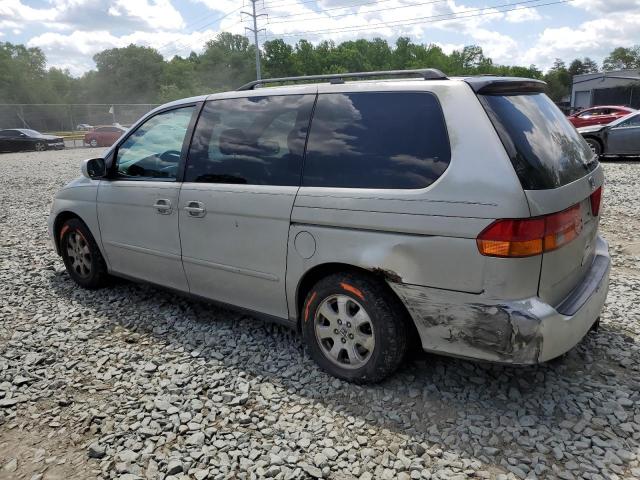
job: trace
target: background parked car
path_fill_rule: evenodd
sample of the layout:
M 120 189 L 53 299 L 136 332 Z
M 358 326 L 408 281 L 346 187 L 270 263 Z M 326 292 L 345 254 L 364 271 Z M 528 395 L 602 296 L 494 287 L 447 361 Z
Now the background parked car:
M 568 117 L 569 121 L 577 128 L 595 125 L 605 125 L 610 123 L 635 111 L 634 109 L 621 106 L 599 106 L 597 107 L 589 108 L 576 113 Z
M 81 131 L 89 131 L 93 129 L 94 128 L 93 126 L 88 124 L 82 123 L 83 124 L 79 124 L 76 126 L 76 130 Z
M 126 131 L 124 128 L 116 126 L 100 126 L 102 127 L 97 127 L 93 130 L 85 134 L 84 143 L 93 147 L 108 147 L 114 144 L 117 139 Z
M 607 125 L 601 125 L 579 128 L 578 130 L 585 139 L 594 153 L 601 155 L 640 156 L 640 111 L 636 111 Z
M 64 138 L 58 136 L 46 135 L 31 129 L 6 129 L 0 131 L 0 152 L 12 152 L 33 150 L 42 151 L 49 149 L 65 149 Z

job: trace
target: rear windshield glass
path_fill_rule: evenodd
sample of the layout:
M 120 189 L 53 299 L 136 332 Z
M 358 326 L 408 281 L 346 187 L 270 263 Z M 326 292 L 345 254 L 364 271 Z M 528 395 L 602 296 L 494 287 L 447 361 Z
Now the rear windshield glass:
M 524 189 L 530 190 L 551 189 L 563 186 L 581 178 L 597 167 L 597 161 L 586 142 L 555 105 L 544 93 L 520 95 L 478 95 L 500 137 L 509 155 Z

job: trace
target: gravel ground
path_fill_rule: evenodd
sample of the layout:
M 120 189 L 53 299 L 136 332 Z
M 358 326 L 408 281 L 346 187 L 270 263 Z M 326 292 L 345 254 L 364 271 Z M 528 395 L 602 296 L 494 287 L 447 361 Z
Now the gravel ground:
M 640 163 L 605 163 L 608 182 L 605 193 L 603 230 L 611 244 L 614 261 L 610 294 L 599 333 L 592 333 L 571 353 L 546 365 L 518 369 L 414 353 L 394 377 L 377 386 L 359 387 L 334 379 L 319 371 L 302 349 L 299 336 L 292 331 L 210 305 L 189 300 L 152 287 L 120 281 L 110 288 L 91 293 L 74 287 L 49 243 L 45 228 L 50 203 L 56 190 L 79 173 L 79 160 L 95 152 L 88 150 L 0 155 L 0 453 L 0 478 L 52 479 L 89 478 L 235 478 L 430 479 L 497 478 L 640 479 L 640 245 L 637 234 L 640 224 Z

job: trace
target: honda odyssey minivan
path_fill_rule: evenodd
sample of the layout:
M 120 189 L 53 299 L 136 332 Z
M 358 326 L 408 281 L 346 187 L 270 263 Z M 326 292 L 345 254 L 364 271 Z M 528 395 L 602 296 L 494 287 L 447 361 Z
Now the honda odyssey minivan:
M 426 351 L 473 359 L 514 364 L 532 364 L 553 359 L 574 347 L 597 322 L 607 294 L 610 263 L 607 244 L 598 233 L 603 172 L 590 148 L 544 92 L 545 83 L 536 80 L 498 77 L 448 78 L 438 70 L 423 70 L 330 75 L 254 81 L 234 91 L 176 101 L 157 108 L 140 120 L 101 157 L 83 162 L 83 176 L 64 187 L 54 199 L 49 222 L 49 232 L 71 278 L 82 288 L 102 288 L 111 275 L 149 282 L 197 297 L 245 309 L 261 317 L 298 328 L 312 358 L 333 376 L 356 382 L 376 382 L 399 367 L 411 338 L 418 338 Z

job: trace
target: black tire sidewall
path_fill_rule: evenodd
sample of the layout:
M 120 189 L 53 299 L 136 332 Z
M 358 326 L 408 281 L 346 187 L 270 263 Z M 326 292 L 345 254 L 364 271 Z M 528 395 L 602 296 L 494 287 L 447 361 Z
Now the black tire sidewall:
M 36 142 L 35 146 L 34 147 L 36 151 L 45 151 L 46 149 L 46 144 L 45 144 L 42 142 Z M 42 148 L 39 148 L 40 147 Z
M 334 376 L 354 383 L 373 383 L 381 380 L 397 369 L 405 353 L 407 341 L 402 307 L 395 302 L 377 280 L 350 274 L 340 274 L 327 277 L 316 284 L 309 293 L 304 303 L 301 318 L 301 329 L 303 338 L 311 356 L 322 369 Z M 337 294 L 345 295 L 360 303 L 370 317 L 375 339 L 375 346 L 371 356 L 365 365 L 357 369 L 340 368 L 326 357 L 316 338 L 314 324 L 316 312 L 322 302 L 328 297 Z M 354 288 L 362 297 L 353 292 Z
M 587 143 L 591 146 L 593 146 L 595 150 L 595 154 L 599 156 L 600 155 L 602 154 L 602 148 L 600 144 L 597 140 L 591 139 L 586 139 Z
M 84 223 L 77 219 L 71 219 L 64 223 L 60 231 L 60 252 L 67 271 L 76 284 L 84 288 L 91 289 L 98 288 L 103 285 L 106 272 L 103 258 L 99 249 L 91 233 Z M 68 256 L 67 249 L 69 235 L 75 232 L 80 233 L 86 241 L 91 255 L 91 271 L 89 276 L 85 277 L 81 277 L 71 268 L 72 262 Z

